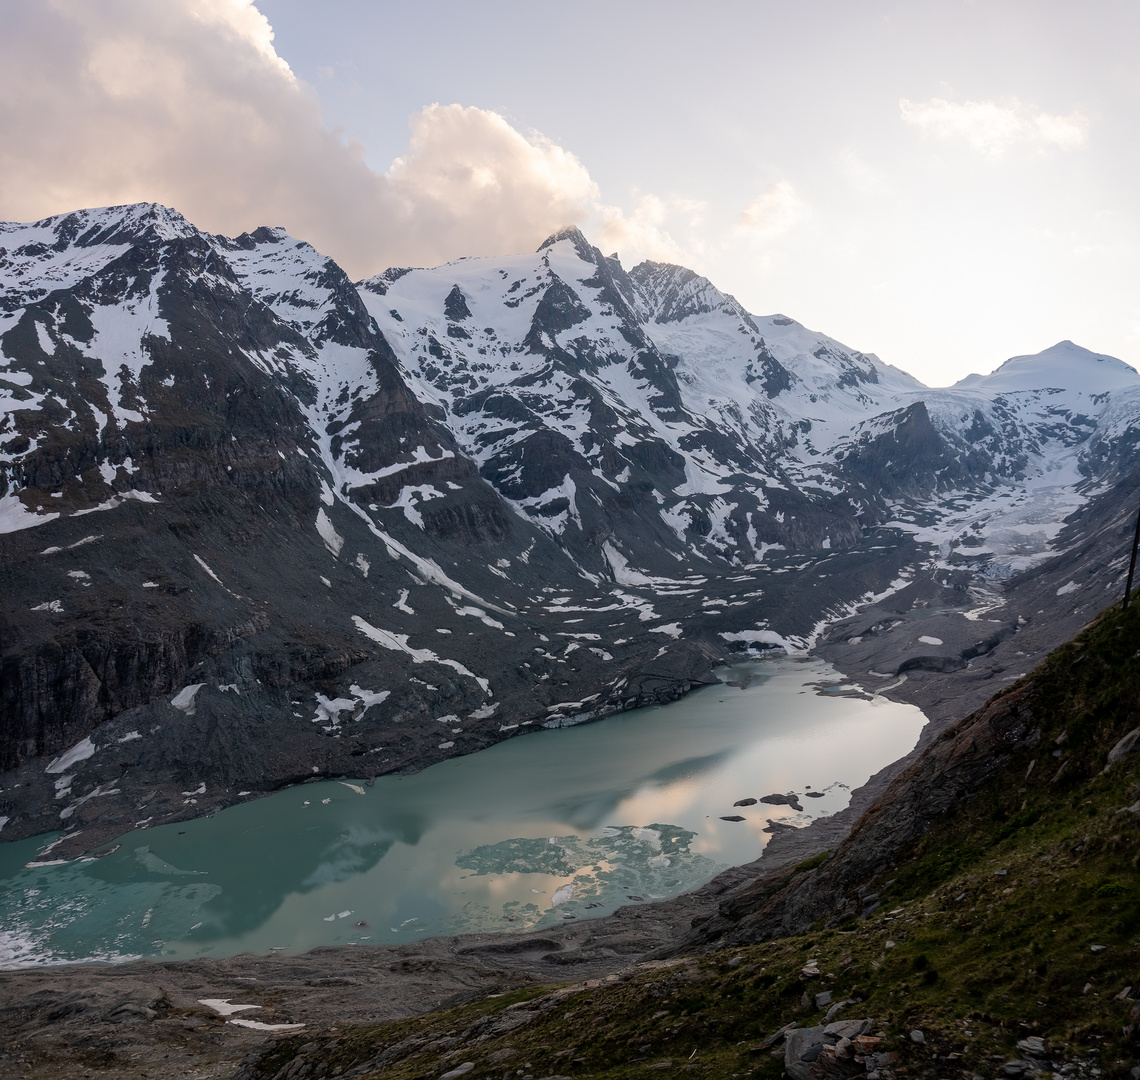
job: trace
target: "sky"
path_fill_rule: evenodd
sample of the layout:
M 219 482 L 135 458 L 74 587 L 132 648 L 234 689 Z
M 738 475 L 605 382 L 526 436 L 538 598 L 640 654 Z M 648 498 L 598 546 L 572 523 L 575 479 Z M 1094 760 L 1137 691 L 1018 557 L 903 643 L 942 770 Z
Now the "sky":
M 152 200 L 176 207 L 200 228 L 233 235 L 264 224 L 285 226 L 361 278 L 395 265 L 434 265 L 457 257 L 533 251 L 552 231 L 571 223 L 628 267 L 645 258 L 688 265 L 758 314 L 780 312 L 940 386 L 1067 338 L 1140 367 L 1140 5 L 1133 0 L 738 0 L 693 5 L 670 0 L 417 2 L 362 0 L 0 0 L 0 220 L 32 220 L 86 206 Z

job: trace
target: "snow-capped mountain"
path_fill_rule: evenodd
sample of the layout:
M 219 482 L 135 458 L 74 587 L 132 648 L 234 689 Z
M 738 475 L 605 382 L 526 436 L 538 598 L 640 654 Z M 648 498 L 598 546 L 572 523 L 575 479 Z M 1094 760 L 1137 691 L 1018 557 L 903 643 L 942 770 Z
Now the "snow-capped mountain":
M 498 491 L 596 574 L 669 573 L 678 560 L 707 573 L 719 563 L 753 565 L 772 547 L 803 551 L 850 546 L 868 527 L 892 520 L 924 521 L 962 503 L 989 507 L 1027 489 L 1064 487 L 1075 503 L 1111 475 L 1112 446 L 1140 412 L 1140 377 L 1130 366 L 1065 342 L 1037 356 L 1013 358 L 987 378 L 973 376 L 946 390 L 929 390 L 910 376 L 780 315 L 757 317 L 688 269 L 645 262 L 629 272 L 590 246 L 576 229 L 552 236 L 535 255 L 458 261 L 435 269 L 391 272 L 361 283 L 364 300 L 418 396 L 441 406 L 462 449 Z M 633 533 L 620 527 L 632 511 L 639 525 Z
M 939 391 L 781 315 L 755 316 L 689 269 L 646 262 L 628 271 L 568 228 L 528 255 L 460 260 L 434 269 L 394 269 L 355 285 L 332 260 L 276 228 L 229 238 L 206 234 L 166 207 L 142 205 L 81 211 L 30 224 L 0 224 L 0 573 L 3 583 L 0 822 L 6 838 L 67 824 L 95 832 L 194 813 L 309 775 L 369 774 L 416 767 L 538 727 L 579 721 L 684 693 L 730 648 L 749 645 L 809 646 L 828 622 L 891 597 L 968 609 L 1016 572 L 1044 573 L 1068 549 L 1092 568 L 1120 526 L 1078 539 L 1078 517 L 1108 521 L 1112 486 L 1134 482 L 1140 378 L 1130 367 L 1067 343 Z

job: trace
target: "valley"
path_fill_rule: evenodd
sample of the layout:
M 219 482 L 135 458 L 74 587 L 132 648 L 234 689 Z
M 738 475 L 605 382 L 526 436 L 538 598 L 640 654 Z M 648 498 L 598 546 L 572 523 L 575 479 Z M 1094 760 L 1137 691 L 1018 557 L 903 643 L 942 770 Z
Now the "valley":
M 1140 376 L 1120 362 L 1066 343 L 939 391 L 780 315 L 758 318 L 689 270 L 647 262 L 627 272 L 572 229 L 553 235 L 535 254 L 388 272 L 354 285 L 334 262 L 276 228 L 227 239 L 201 232 L 171 209 L 140 203 L 3 226 L 0 274 L 4 586 L 0 806 L 4 841 L 65 828 L 61 858 L 97 848 L 127 829 L 192 817 L 308 778 L 402 773 L 539 728 L 572 724 L 682 696 L 737 650 L 820 651 L 842 670 L 945 721 L 1011 680 L 1085 621 L 1122 582 L 1132 507 Z
M 889 890 L 910 924 L 946 919 L 952 889 L 1000 903 L 963 862 L 922 863 L 935 820 L 1005 844 L 1008 790 L 1038 738 L 1005 707 L 1021 701 L 1038 727 L 1062 726 L 1072 695 L 1049 654 L 1083 632 L 1127 688 L 1129 658 L 1087 625 L 1121 595 L 1139 496 L 1140 374 L 1068 341 L 940 390 L 780 315 L 757 317 L 688 269 L 649 262 L 627 270 L 568 228 L 530 254 L 389 271 L 358 283 L 309 245 L 271 227 L 233 238 L 206 234 L 166 207 L 141 203 L 0 226 L 0 584 L 0 836 L 14 860 L 10 881 L 56 861 L 76 876 L 75 897 L 118 875 L 124 920 L 139 914 L 132 860 L 148 839 L 228 827 L 229 815 L 275 815 L 276 800 L 370 799 L 387 782 L 433 785 L 436 765 L 473 777 L 474 802 L 513 782 L 489 763 L 531 759 L 549 736 L 582 736 L 584 774 L 638 773 L 598 729 L 560 731 L 608 717 L 665 733 L 683 715 L 657 773 L 699 758 L 699 712 L 725 664 L 824 665 L 834 674 L 802 694 L 846 686 L 853 706 L 888 700 L 919 706 L 927 720 L 909 754 L 867 763 L 868 782 L 805 827 L 775 828 L 763 852 L 724 849 L 732 868 L 695 874 L 654 904 L 615 892 L 600 908 L 505 935 L 483 921 L 431 924 L 432 936 L 410 944 L 341 943 L 288 958 L 250 937 L 254 955 L 161 960 L 161 943 L 196 930 L 188 920 L 128 955 L 154 955 L 149 963 L 17 970 L 0 977 L 0 1008 L 20 1040 L 9 1074 L 51 1077 L 80 1046 L 90 1068 L 142 1075 L 157 1052 L 188 1075 L 307 1076 L 392 1062 L 393 1075 L 421 1075 L 421 1052 L 460 1067 L 479 1031 L 508 1032 L 500 1005 L 553 1033 L 566 996 L 589 990 L 619 1028 L 664 993 L 653 972 L 702 986 L 684 998 L 723 1067 L 757 1069 L 716 1039 L 734 1028 L 732 1000 L 748 997 L 773 1029 L 815 1008 L 804 981 L 764 943 L 792 938 L 814 956 L 830 933 L 888 933 L 871 895 Z M 886 999 L 914 988 L 910 969 L 887 964 L 874 939 L 851 947 L 852 999 L 873 1000 L 896 1048 L 909 1023 L 933 1024 L 944 1058 L 953 1039 L 939 1019 Z M 1072 830 L 1096 763 L 1133 721 L 1115 696 L 1111 721 L 1089 735 L 1054 831 Z M 1130 779 L 1092 790 L 1104 874 L 1117 874 L 1130 834 L 1111 831 Z M 992 971 L 954 989 L 988 1016 L 987 1054 L 1009 1054 L 1011 1016 L 985 989 Z M 1067 1040 L 1110 1037 L 1092 1000 Z M 206 1003 L 239 999 L 263 1019 L 243 1028 Z M 1056 857 L 1060 832 L 1035 834 L 1022 859 Z M 935 969 L 967 963 L 931 937 L 922 954 Z M 43 961 L 12 936 L 5 967 Z M 945 759 L 966 729 L 982 758 Z M 1066 888 L 1087 889 L 1078 837 Z M 1111 904 L 1096 923 L 1130 949 Z M 544 794 L 564 813 L 573 795 L 551 782 Z M 551 1042 L 523 1048 L 555 1070 Z M 990 817 L 958 809 L 981 791 Z M 612 823 L 623 829 L 671 824 L 660 818 Z M 886 877 L 907 858 L 920 860 L 905 879 Z M 578 1062 L 617 1060 L 610 1044 Z M 746 806 L 742 831 L 768 819 Z M 425 1023 L 436 1042 L 398 1026 Z M 803 795 L 808 776 L 779 783 Z M 154 855 L 175 878 L 187 868 Z M 808 823 L 764 807 L 776 822 Z

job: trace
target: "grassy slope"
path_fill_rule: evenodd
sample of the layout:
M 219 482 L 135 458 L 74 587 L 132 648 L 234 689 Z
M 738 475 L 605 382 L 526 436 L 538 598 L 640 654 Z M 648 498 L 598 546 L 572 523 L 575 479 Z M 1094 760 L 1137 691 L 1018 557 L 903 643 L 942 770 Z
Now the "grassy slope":
M 1029 1033 L 1045 1037 L 1055 1065 L 1072 1062 L 1078 1075 L 1124 1077 L 1140 1058 L 1140 1039 L 1132 1001 L 1118 997 L 1131 984 L 1140 1000 L 1140 814 L 1123 810 L 1140 800 L 1140 751 L 1102 772 L 1109 749 L 1140 722 L 1140 607 L 1137 603 L 1125 614 L 1110 610 L 1012 690 L 1029 695 L 1041 736 L 1033 748 L 1018 752 L 972 797 L 942 816 L 902 859 L 876 913 L 833 929 L 642 967 L 610 982 L 511 995 L 403 1022 L 283 1041 L 246 1075 L 271 1077 L 301 1051 L 290 1076 L 332 1075 L 335 1070 L 395 1078 L 434 1077 L 466 1061 L 476 1063 L 469 1077 L 640 1076 L 659 1062 L 712 1077 L 782 1075 L 782 1058 L 756 1048 L 764 1035 L 795 1019 L 802 1027 L 822 1020 L 810 999 L 823 990 L 864 1000 L 840 1016 L 871 1016 L 899 1058 L 895 1073 L 944 1077 L 995 1076 L 1002 1063 L 1020 1057 L 1014 1043 Z M 818 958 L 819 976 L 805 980 L 800 971 L 809 958 Z M 522 1013 L 529 1021 L 499 1035 L 490 1034 Z M 921 1047 L 907 1037 L 913 1028 L 925 1032 Z M 380 1053 L 409 1038 L 405 1046 L 377 1062 Z

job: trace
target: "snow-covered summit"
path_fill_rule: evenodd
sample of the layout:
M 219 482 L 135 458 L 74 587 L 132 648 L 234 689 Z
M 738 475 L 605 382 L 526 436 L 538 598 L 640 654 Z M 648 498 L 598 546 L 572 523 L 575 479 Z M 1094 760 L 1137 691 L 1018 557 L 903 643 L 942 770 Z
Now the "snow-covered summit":
M 1006 361 L 989 375 L 970 374 L 955 384 L 954 389 L 979 389 L 989 393 L 1004 393 L 1045 389 L 1075 389 L 1089 395 L 1140 387 L 1140 373 L 1115 357 L 1092 352 L 1068 340 L 1064 340 L 1036 354 L 1016 356 Z
M 637 286 L 645 306 L 647 321 L 662 324 L 680 321 L 690 316 L 719 311 L 744 320 L 746 325 L 754 329 L 750 316 L 732 296 L 721 292 L 707 278 L 679 265 L 644 261 L 630 270 L 630 277 Z
M 196 236 L 197 230 L 177 211 L 155 202 L 79 210 L 29 223 L 0 222 L 0 312 L 9 311 L 54 290 L 68 288 L 97 272 L 135 244 L 148 238 L 159 241 Z
M 418 393 L 444 408 L 462 447 L 517 509 L 576 550 L 579 540 L 594 551 L 613 524 L 617 504 L 636 505 L 645 543 L 695 557 L 756 558 L 767 544 L 842 543 L 875 518 L 896 513 L 898 499 L 926 501 L 940 491 L 981 492 L 1050 472 L 1053 454 L 1081 455 L 1106 404 L 1091 400 L 1080 366 L 1090 355 L 1081 350 L 1022 365 L 1017 385 L 1040 389 L 1013 407 L 998 400 L 1009 382 L 1002 376 L 935 391 L 903 371 L 781 315 L 754 315 L 704 277 L 682 266 L 644 261 L 627 273 L 615 256 L 603 256 L 576 227 L 549 236 L 535 254 L 457 261 L 438 268 L 385 274 L 361 287 L 365 302 Z M 1081 385 L 1080 399 L 1062 401 L 1048 389 L 1065 371 L 1068 385 Z M 629 538 L 618 554 L 632 566 L 654 557 Z M 1093 357 L 1099 368 L 1115 370 L 1121 387 L 1135 376 Z

